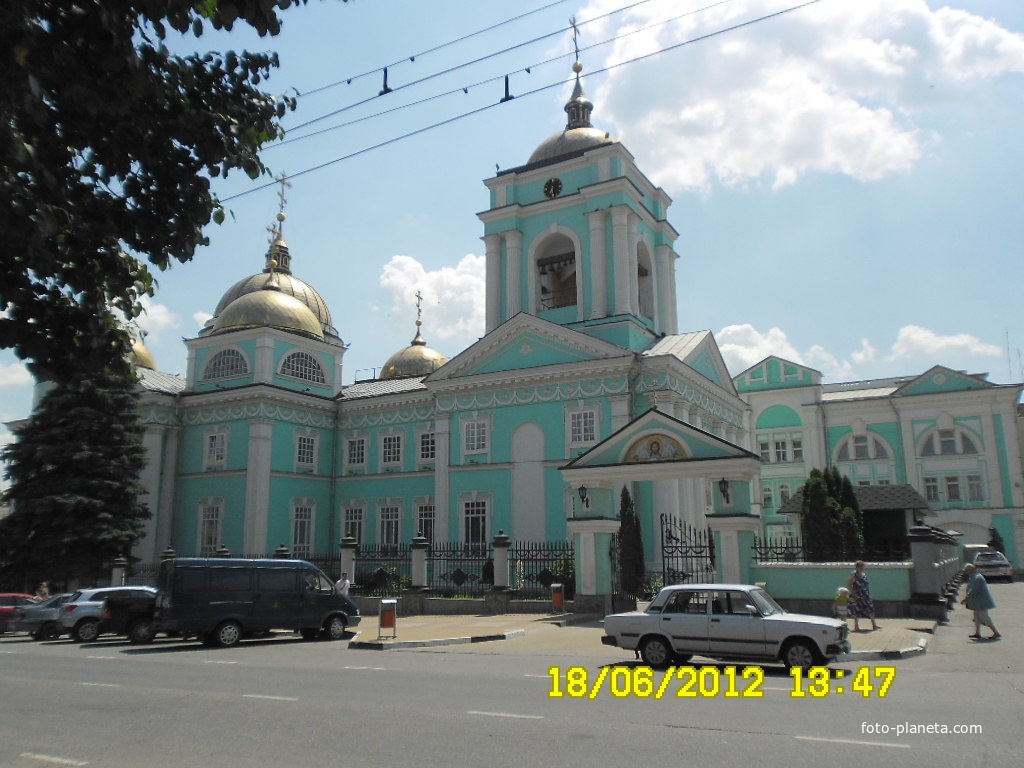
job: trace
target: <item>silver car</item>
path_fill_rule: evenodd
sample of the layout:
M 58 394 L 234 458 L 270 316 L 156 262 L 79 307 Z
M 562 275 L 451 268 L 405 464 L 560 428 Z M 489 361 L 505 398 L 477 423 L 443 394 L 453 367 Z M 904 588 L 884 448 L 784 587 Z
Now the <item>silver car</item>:
M 70 600 L 63 606 L 60 616 L 60 622 L 65 632 L 69 633 L 75 642 L 91 642 L 99 636 L 104 615 L 105 599 L 110 598 L 127 598 L 134 594 L 144 593 L 155 597 L 156 591 L 154 587 L 136 586 L 122 586 L 84 589 L 75 592 Z
M 987 580 L 999 579 L 1003 579 L 1008 582 L 1013 582 L 1013 576 L 1012 565 L 1002 553 L 994 551 L 984 551 L 977 554 L 974 560 L 974 564 Z
M 35 604 L 23 606 L 15 609 L 14 616 L 8 625 L 8 630 L 12 632 L 25 632 L 37 640 L 56 640 L 63 632 L 63 628 L 60 622 L 60 615 L 63 605 L 72 597 L 71 593 L 53 595 Z
M 605 618 L 603 644 L 639 651 L 645 663 L 653 667 L 663 667 L 673 663 L 686 663 L 695 655 L 724 660 L 780 661 L 787 666 L 805 668 L 825 664 L 850 650 L 847 624 L 839 619 L 786 612 L 762 587 L 741 584 L 683 584 L 663 588 L 646 610 L 610 615 Z

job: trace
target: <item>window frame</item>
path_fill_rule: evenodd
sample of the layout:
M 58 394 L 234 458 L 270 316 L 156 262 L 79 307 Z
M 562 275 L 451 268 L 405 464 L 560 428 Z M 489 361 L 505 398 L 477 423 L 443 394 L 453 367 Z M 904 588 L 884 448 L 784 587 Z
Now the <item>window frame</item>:
M 313 384 L 323 385 L 327 384 L 326 374 L 320 361 L 310 352 L 303 350 L 293 350 L 283 357 L 278 369 L 278 375 L 286 378 Z M 289 364 L 294 360 L 302 361 L 303 365 Z M 286 367 L 291 369 L 286 371 Z
M 351 537 L 356 541 L 357 545 L 361 545 L 363 541 L 365 525 L 365 505 L 352 503 L 342 507 L 341 518 L 341 529 L 343 533 L 343 537 Z M 356 535 L 352 536 L 352 531 L 354 527 Z
M 211 382 L 246 376 L 250 374 L 251 370 L 248 359 L 242 351 L 234 347 L 229 347 L 215 352 L 206 360 L 200 382 Z M 225 365 L 220 362 L 231 358 L 233 365 Z M 215 366 L 220 370 L 214 375 L 211 371 Z
M 462 425 L 463 451 L 465 455 L 477 455 L 486 454 L 489 449 L 489 422 L 485 419 L 474 418 L 465 420 Z M 471 446 L 471 432 L 473 434 Z
M 378 508 L 378 545 L 392 547 L 398 547 L 401 541 L 401 508 L 399 504 L 390 502 L 381 504 Z
M 312 499 L 293 499 L 290 519 L 291 525 L 291 556 L 298 559 L 309 559 L 313 554 L 315 535 L 316 504 Z M 305 541 L 300 541 L 300 534 L 304 534 Z
M 207 497 L 199 500 L 197 507 L 197 544 L 196 551 L 200 557 L 212 556 L 222 544 L 224 509 L 224 497 Z

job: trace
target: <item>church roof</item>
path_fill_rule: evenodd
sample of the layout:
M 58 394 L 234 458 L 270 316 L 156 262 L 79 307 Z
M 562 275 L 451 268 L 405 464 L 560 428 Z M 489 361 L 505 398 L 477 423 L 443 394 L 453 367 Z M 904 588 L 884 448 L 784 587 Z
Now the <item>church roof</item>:
M 573 66 L 576 76 L 575 85 L 571 96 L 564 109 L 568 116 L 567 124 L 564 130 L 549 137 L 537 147 L 530 157 L 528 165 L 542 163 L 566 155 L 579 153 L 591 148 L 618 142 L 607 132 L 593 127 L 590 121 L 593 104 L 584 93 L 578 76 L 583 66 L 577 61 Z
M 427 391 L 427 387 L 423 384 L 424 376 L 386 380 L 385 379 L 362 382 L 358 382 L 343 389 L 339 397 L 340 400 L 347 401 L 422 390 Z
M 913 486 L 907 485 L 890 484 L 882 485 L 854 486 L 853 490 L 861 511 L 900 510 L 929 510 L 929 504 Z M 802 489 L 800 489 L 777 511 L 781 514 L 800 514 L 802 510 Z
M 165 373 L 150 369 L 142 368 L 136 368 L 139 385 L 146 390 L 152 392 L 175 395 L 183 391 L 186 385 L 186 380 L 177 375 Z

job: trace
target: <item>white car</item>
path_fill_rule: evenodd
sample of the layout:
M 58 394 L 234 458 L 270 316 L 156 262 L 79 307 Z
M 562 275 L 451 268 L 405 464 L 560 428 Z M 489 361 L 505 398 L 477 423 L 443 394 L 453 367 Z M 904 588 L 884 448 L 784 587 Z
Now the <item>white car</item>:
M 646 610 L 610 615 L 605 618 L 603 644 L 640 652 L 644 662 L 653 667 L 663 667 L 673 663 L 686 663 L 695 655 L 724 660 L 780 661 L 787 666 L 807 668 L 825 664 L 850 651 L 847 624 L 839 619 L 785 612 L 764 589 L 753 585 L 733 584 L 683 584 L 663 588 Z

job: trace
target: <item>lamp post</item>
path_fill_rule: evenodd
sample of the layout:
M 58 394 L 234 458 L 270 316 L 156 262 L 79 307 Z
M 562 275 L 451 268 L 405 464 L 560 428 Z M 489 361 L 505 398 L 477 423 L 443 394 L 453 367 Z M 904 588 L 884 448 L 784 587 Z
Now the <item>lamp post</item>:
M 726 504 L 730 503 L 729 482 L 723 477 L 718 483 L 718 487 L 721 494 Z

